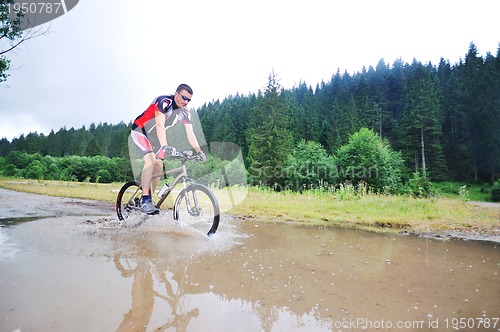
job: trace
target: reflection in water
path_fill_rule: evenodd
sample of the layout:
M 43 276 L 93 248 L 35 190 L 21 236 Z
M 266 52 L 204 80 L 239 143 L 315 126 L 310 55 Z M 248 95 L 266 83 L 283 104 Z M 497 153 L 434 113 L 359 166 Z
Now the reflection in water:
M 260 224 L 244 223 L 239 231 L 233 229 L 210 241 L 184 233 L 175 233 L 168 240 L 170 249 L 159 248 L 159 243 L 167 240 L 164 233 L 149 230 L 147 235 L 127 237 L 127 249 L 114 257 L 115 265 L 123 277 L 133 278 L 131 309 L 126 313 L 118 331 L 164 330 L 173 329 L 177 331 L 204 330 L 216 331 L 233 329 L 253 331 L 296 330 L 330 330 L 334 329 L 357 330 L 378 324 L 382 321 L 406 322 L 420 328 L 428 327 L 431 319 L 450 319 L 459 313 L 468 317 L 483 316 L 499 317 L 499 288 L 500 258 L 495 244 L 460 241 L 443 241 L 395 235 L 378 235 L 370 233 L 267 223 Z M 228 244 L 223 237 L 241 231 L 251 236 L 240 243 Z M 226 247 L 212 248 L 224 242 Z
M 187 331 L 192 319 L 198 317 L 200 313 L 200 306 L 197 300 L 191 301 L 191 296 L 201 294 L 206 295 L 210 287 L 202 286 L 204 290 L 200 290 L 200 283 L 191 281 L 197 276 L 196 265 L 202 255 L 217 255 L 235 244 L 235 238 L 240 236 L 233 232 L 221 232 L 215 236 L 208 238 L 203 234 L 188 228 L 166 228 L 163 221 L 157 222 L 151 221 L 137 229 L 127 231 L 119 234 L 113 233 L 111 238 L 119 241 L 120 249 L 113 255 L 113 261 L 116 268 L 124 278 L 132 278 L 131 305 L 130 309 L 125 315 L 117 331 L 144 331 L 148 330 L 163 331 L 171 330 L 180 331 Z
M 153 280 L 148 261 L 144 260 L 137 262 L 135 267 L 131 267 L 131 260 L 126 258 L 123 260 L 127 268 L 124 267 L 118 255 L 115 255 L 114 260 L 116 268 L 120 271 L 122 276 L 126 278 L 133 277 L 132 292 L 132 306 L 128 313 L 124 317 L 123 321 L 120 325 L 117 331 L 126 331 L 137 330 L 145 327 L 148 325 L 152 312 L 154 303 Z
M 375 330 L 369 327 L 381 322 L 420 324 L 406 329 L 393 326 L 392 330 L 430 330 L 430 324 L 441 323 L 435 330 L 447 330 L 443 323 L 454 318 L 500 318 L 500 257 L 498 244 L 449 240 L 445 241 L 397 235 L 378 235 L 372 233 L 248 221 L 224 220 L 223 227 L 211 238 L 185 228 L 167 224 L 161 217 L 151 217 L 138 227 L 127 228 L 115 223 L 83 222 L 75 218 L 40 220 L 4 229 L 2 240 L 5 245 L 15 243 L 16 253 L 0 260 L 0 330 L 113 331 L 346 331 Z M 0 255 L 11 249 L 1 245 Z
M 247 252 L 251 253 L 246 259 L 259 258 L 258 249 L 249 250 L 234 240 L 244 238 L 233 225 L 209 239 L 199 236 L 188 229 L 172 229 L 166 234 L 150 222 L 140 229 L 135 229 L 132 236 L 128 233 L 113 234 L 111 238 L 119 242 L 120 249 L 113 256 L 114 265 L 122 277 L 133 279 L 131 293 L 131 308 L 125 313 L 117 331 L 163 331 L 172 330 L 179 331 L 202 330 L 209 331 L 232 330 L 238 326 L 238 330 L 259 331 L 269 331 L 278 326 L 287 330 L 314 326 L 314 330 L 328 330 L 328 325 L 322 325 L 314 308 L 300 314 L 296 314 L 286 306 L 272 305 L 267 299 L 264 278 L 260 281 L 259 271 L 233 271 L 233 269 L 249 268 L 248 264 L 232 266 L 231 257 L 245 258 Z M 260 282 L 265 288 L 255 286 L 254 282 Z M 273 294 L 276 290 L 271 286 L 268 291 Z M 226 284 L 229 289 L 221 289 Z
M 162 269 L 161 264 L 153 265 L 151 261 L 145 258 L 132 259 L 120 257 L 120 255 L 115 255 L 114 260 L 116 268 L 120 271 L 122 276 L 127 278 L 132 276 L 133 280 L 132 291 L 132 304 L 131 308 L 125 316 L 117 331 L 137 331 L 146 330 L 151 318 L 152 313 L 155 300 L 162 301 L 169 305 L 173 319 L 164 318 L 168 321 L 155 329 L 155 331 L 164 331 L 169 328 L 173 328 L 177 331 L 186 331 L 191 319 L 199 315 L 199 309 L 195 308 L 190 310 L 182 300 L 182 292 L 181 283 L 176 283 L 174 279 L 174 274 L 168 271 L 157 271 Z M 152 269 L 155 269 L 158 274 L 159 283 L 165 293 L 154 289 Z M 172 286 L 177 284 L 177 288 Z

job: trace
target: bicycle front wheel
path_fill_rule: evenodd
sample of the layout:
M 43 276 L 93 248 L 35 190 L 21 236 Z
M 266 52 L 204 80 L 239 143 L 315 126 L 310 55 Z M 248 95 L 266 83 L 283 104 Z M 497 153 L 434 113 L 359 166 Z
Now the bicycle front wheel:
M 124 184 L 120 190 L 117 197 L 116 204 L 116 209 L 117 215 L 119 220 L 124 220 L 128 219 L 131 215 L 140 213 L 140 208 L 142 197 L 142 190 L 141 186 L 139 182 L 135 180 L 131 180 Z
M 220 216 L 220 209 L 216 197 L 208 187 L 200 184 L 192 184 L 180 192 L 175 201 L 173 211 L 173 216 L 174 220 L 190 226 L 203 232 L 207 232 L 208 237 L 216 232 L 219 224 Z

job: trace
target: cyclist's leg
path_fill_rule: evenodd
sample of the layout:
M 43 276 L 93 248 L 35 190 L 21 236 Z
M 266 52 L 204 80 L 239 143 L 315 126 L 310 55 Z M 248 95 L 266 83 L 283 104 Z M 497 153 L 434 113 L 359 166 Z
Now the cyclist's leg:
M 144 162 L 144 165 L 141 174 L 141 182 L 143 194 L 145 196 L 151 196 L 150 190 L 152 182 L 152 178 L 155 170 L 156 160 L 155 156 L 153 152 L 152 152 L 145 154 L 143 158 Z
M 147 214 L 152 215 L 159 213 L 159 209 L 154 206 L 152 198 L 154 191 L 150 191 L 152 180 L 154 170 L 156 162 L 155 154 L 152 151 L 143 157 L 144 161 L 144 166 L 141 175 L 141 184 L 143 193 L 141 205 L 141 211 Z
M 141 153 L 143 157 L 144 163 L 141 173 L 141 180 L 143 195 L 149 196 L 150 192 L 149 194 L 156 159 L 154 154 L 153 147 L 148 137 L 144 133 L 137 130 L 132 130 L 130 134 L 131 138 L 137 149 Z
M 131 136 L 132 140 L 137 147 L 143 155 L 144 164 L 141 173 L 142 200 L 141 205 L 141 210 L 148 214 L 156 214 L 159 210 L 153 206 L 152 201 L 152 192 L 150 192 L 152 181 L 153 173 L 155 168 L 156 162 L 156 158 L 153 147 L 147 136 L 142 132 L 131 130 Z
M 154 132 L 149 139 L 151 146 L 151 148 L 155 156 L 153 163 L 153 172 L 152 176 L 160 174 L 163 169 L 163 153 L 159 153 L 161 152 L 161 145 L 156 134 Z M 155 178 L 152 178 L 152 191 L 151 196 L 155 193 L 157 185 L 161 178 L 157 177 L 153 177 Z
M 155 159 L 154 167 L 153 170 L 153 174 L 160 174 L 160 173 L 163 169 L 163 160 L 161 159 Z M 156 191 L 157 185 L 160 180 L 160 177 L 154 177 L 156 178 L 152 179 L 152 192 L 154 193 Z

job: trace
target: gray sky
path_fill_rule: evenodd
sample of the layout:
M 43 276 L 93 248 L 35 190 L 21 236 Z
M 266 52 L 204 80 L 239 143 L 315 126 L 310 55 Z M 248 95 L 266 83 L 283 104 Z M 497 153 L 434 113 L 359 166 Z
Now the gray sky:
M 50 29 L 48 34 L 29 41 L 9 55 L 11 62 L 10 78 L 0 86 L 0 136 L 9 139 L 33 132 L 48 134 L 52 130 L 77 128 L 105 122 L 112 124 L 132 121 L 157 95 L 173 93 L 179 83 L 189 83 L 195 92 L 190 107 L 197 108 L 205 103 L 231 95 L 254 93 L 266 86 L 268 76 L 273 68 L 284 88 L 291 88 L 302 80 L 313 87 L 322 80 L 327 81 L 339 70 L 353 73 L 375 65 L 382 57 L 390 66 L 398 58 L 409 63 L 415 58 L 424 63 L 431 61 L 436 66 L 442 56 L 453 64 L 464 58 L 470 43 L 474 42 L 483 57 L 488 51 L 495 55 L 500 41 L 498 30 L 499 0 L 486 0 L 468 3 L 451 0 L 352 0 L 348 1 L 326 0 L 254 0 L 250 1 L 216 0 L 173 1 L 169 0 L 81 0 L 72 11 L 42 26 Z

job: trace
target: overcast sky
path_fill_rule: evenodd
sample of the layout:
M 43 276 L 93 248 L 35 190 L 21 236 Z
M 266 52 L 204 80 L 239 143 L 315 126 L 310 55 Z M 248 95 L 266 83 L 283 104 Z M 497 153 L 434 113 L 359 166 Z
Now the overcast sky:
M 129 122 L 142 112 L 157 95 L 173 93 L 179 83 L 190 83 L 195 93 L 190 107 L 197 108 L 205 103 L 232 95 L 254 93 L 265 87 L 270 72 L 274 70 L 284 88 L 290 88 L 302 81 L 313 87 L 322 80 L 326 82 L 338 71 L 354 73 L 377 63 L 382 57 L 390 66 L 398 57 L 409 64 L 414 58 L 424 63 L 430 61 L 437 66 L 441 57 L 455 64 L 467 53 L 470 42 L 474 42 L 483 57 L 488 52 L 496 55 L 500 40 L 498 21 L 500 0 L 488 0 L 472 2 L 458 2 L 454 0 L 306 0 L 241 0 L 195 0 L 187 1 L 153 0 L 130 1 L 118 0 L 81 0 L 73 10 L 41 27 L 49 29 L 48 34 L 29 41 L 8 55 L 11 60 L 10 78 L 0 86 L 0 136 L 9 139 L 33 132 L 48 134 L 63 127 L 77 129 L 91 124 Z

